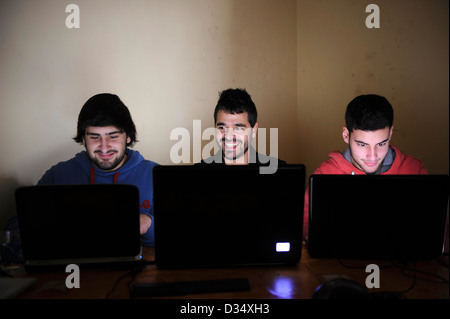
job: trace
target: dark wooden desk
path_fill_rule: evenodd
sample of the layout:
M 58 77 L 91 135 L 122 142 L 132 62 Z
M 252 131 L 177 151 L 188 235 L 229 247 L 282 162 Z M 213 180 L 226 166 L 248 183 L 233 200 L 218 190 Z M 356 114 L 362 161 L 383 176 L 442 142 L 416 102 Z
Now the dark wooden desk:
M 364 286 L 367 277 L 366 266 L 370 263 L 376 263 L 380 268 L 380 289 L 374 288 L 369 291 L 405 291 L 413 284 L 412 271 L 403 269 L 386 261 L 380 262 L 349 260 L 340 261 L 335 259 L 314 259 L 309 257 L 307 250 L 303 247 L 302 259 L 296 267 L 254 267 L 199 269 L 161 270 L 154 265 L 147 265 L 134 279 L 133 283 L 165 282 L 176 281 L 223 279 L 240 278 L 248 278 L 250 285 L 250 291 L 195 294 L 184 296 L 175 296 L 169 298 L 211 299 L 310 299 L 313 295 L 316 288 L 322 283 L 335 277 L 344 277 L 355 281 Z M 80 288 L 67 288 L 65 284 L 67 273 L 47 273 L 27 275 L 21 267 L 10 270 L 17 276 L 27 276 L 36 277 L 37 281 L 18 298 L 29 299 L 105 299 L 130 298 L 128 283 L 134 278 L 129 271 L 119 270 L 98 270 L 80 271 Z M 414 287 L 402 295 L 403 298 L 414 299 L 449 299 L 449 268 L 439 262 L 435 261 L 416 261 L 416 278 Z M 144 258 L 149 261 L 154 259 L 154 250 L 147 247 L 144 251 Z

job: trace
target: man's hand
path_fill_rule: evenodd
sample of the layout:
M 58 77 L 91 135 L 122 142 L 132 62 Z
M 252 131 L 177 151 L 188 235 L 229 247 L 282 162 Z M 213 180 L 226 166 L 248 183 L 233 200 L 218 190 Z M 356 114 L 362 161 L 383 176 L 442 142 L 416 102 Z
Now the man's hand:
M 140 214 L 140 233 L 141 235 L 146 233 L 151 225 L 152 221 L 152 218 L 149 216 L 144 214 Z

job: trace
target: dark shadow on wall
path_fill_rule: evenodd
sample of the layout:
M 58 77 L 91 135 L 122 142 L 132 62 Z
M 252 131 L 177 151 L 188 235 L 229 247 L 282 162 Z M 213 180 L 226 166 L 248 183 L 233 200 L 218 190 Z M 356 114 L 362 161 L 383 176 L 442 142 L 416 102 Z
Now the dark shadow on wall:
M 13 178 L 5 176 L 0 176 L 0 229 L 4 229 L 6 223 L 10 217 L 16 213 L 15 196 L 15 190 L 20 186 L 17 180 Z

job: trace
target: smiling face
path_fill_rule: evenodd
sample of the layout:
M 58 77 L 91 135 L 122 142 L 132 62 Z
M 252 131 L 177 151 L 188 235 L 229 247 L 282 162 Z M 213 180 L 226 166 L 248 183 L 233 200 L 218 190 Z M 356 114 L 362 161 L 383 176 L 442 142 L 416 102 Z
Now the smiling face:
M 353 165 L 367 174 L 372 174 L 378 172 L 389 149 L 389 143 L 392 136 L 393 128 L 386 127 L 382 129 L 371 131 L 354 130 L 350 133 L 345 126 L 343 129 L 343 139 L 349 146 Z
M 246 112 L 237 114 L 226 113 L 223 109 L 217 112 L 216 127 L 216 140 L 222 150 L 224 160 L 226 164 L 248 164 L 248 153 L 249 143 L 251 143 L 251 139 L 256 137 L 256 134 L 258 125 L 256 122 L 253 128 L 251 126 L 248 120 L 248 115 Z
M 95 166 L 105 171 L 111 171 L 119 168 L 126 162 L 126 146 L 131 140 L 122 129 L 121 130 L 114 126 L 98 127 L 90 126 L 86 128 L 84 139 L 84 144 L 89 158 Z

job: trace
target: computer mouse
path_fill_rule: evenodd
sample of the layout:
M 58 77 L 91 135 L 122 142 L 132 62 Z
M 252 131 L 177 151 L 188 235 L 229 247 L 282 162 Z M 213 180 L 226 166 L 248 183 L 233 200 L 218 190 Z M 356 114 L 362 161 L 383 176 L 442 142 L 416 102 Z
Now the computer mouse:
M 325 282 L 317 287 L 313 295 L 312 299 L 368 299 L 368 293 L 366 289 L 362 286 L 356 282 L 345 278 L 336 278 Z

